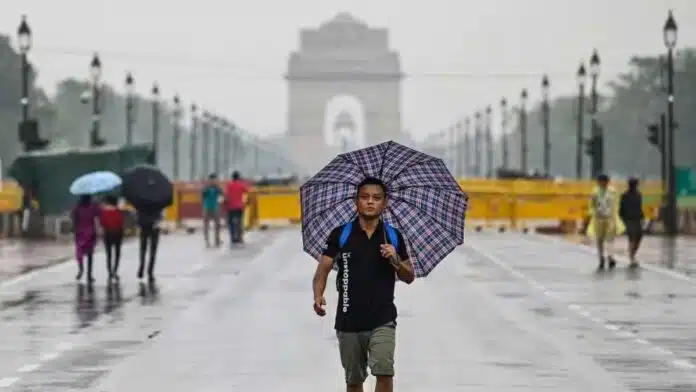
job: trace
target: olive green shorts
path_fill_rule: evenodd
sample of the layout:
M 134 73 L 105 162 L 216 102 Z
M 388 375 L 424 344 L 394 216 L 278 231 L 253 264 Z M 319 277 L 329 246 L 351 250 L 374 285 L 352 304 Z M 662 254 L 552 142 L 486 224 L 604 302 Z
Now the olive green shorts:
M 352 386 L 362 385 L 366 379 L 368 365 L 373 376 L 394 376 L 394 363 L 396 323 L 392 321 L 371 331 L 359 332 L 337 332 L 341 362 L 345 372 L 346 384 Z

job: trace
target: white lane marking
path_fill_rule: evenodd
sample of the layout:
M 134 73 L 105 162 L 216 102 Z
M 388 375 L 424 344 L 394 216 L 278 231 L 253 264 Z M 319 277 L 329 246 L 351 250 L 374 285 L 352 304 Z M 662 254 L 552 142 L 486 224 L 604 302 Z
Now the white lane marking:
M 12 386 L 13 384 L 19 380 L 19 378 L 17 377 L 6 377 L 4 378 L 0 378 L 0 388 L 4 388 Z
M 40 359 L 45 362 L 53 360 L 57 358 L 60 354 L 61 353 L 55 352 L 51 352 L 41 355 Z
M 499 258 L 494 254 L 488 251 L 483 250 L 479 247 L 470 244 L 466 246 L 500 268 L 506 271 L 513 276 L 526 283 L 530 286 L 536 288 L 544 294 L 551 291 L 547 289 L 537 281 L 518 270 Z M 584 313 L 590 313 L 576 304 L 569 304 L 557 298 L 559 296 L 549 296 L 555 298 L 573 312 L 595 323 L 603 326 L 608 330 L 612 331 L 616 335 L 620 337 L 629 337 L 627 333 L 619 327 L 604 320 L 593 316 L 585 316 Z M 655 352 L 668 356 L 676 357 L 677 355 L 672 351 L 656 345 L 644 339 L 634 339 L 634 342 L 647 345 Z M 696 368 L 696 365 L 688 360 L 680 358 L 676 358 L 672 362 L 673 365 L 680 368 Z M 630 336 L 635 336 L 631 332 Z
M 21 367 L 17 370 L 17 372 L 22 373 L 29 373 L 34 371 L 38 369 L 41 365 L 39 364 L 28 364 Z
M 686 360 L 682 359 L 677 359 L 672 362 L 676 367 L 678 367 L 684 369 L 696 369 L 696 365 Z

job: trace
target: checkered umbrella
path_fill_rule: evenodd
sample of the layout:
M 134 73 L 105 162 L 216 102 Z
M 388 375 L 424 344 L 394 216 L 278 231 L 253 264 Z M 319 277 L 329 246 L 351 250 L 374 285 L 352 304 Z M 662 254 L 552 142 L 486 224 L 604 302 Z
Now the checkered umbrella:
M 401 231 L 405 239 L 408 252 L 417 276 L 424 277 L 457 246 L 463 244 L 465 214 L 468 199 L 446 167 L 442 160 L 391 141 L 363 149 L 339 155 L 300 188 L 301 200 L 303 243 L 304 250 L 318 260 L 327 237 L 333 229 L 355 219 L 356 211 L 354 202 L 358 185 L 365 177 L 377 177 L 387 185 L 389 201 L 383 219 Z

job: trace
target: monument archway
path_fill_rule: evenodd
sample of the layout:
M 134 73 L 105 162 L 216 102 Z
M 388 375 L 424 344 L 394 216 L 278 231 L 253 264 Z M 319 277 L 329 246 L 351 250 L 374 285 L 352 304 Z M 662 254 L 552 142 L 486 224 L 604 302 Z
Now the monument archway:
M 328 104 L 338 97 L 351 97 L 361 104 L 362 114 L 356 114 L 351 107 L 341 107 L 352 115 L 352 120 L 363 128 L 356 140 L 359 147 L 389 140 L 404 141 L 401 122 L 401 84 L 402 76 L 399 54 L 389 49 L 388 30 L 381 28 L 373 28 L 347 13 L 340 13 L 317 29 L 303 29 L 300 33 L 300 48 L 290 55 L 286 77 L 288 90 L 287 134 L 286 139 L 290 144 L 296 162 L 307 170 L 316 171 L 342 150 L 327 133 L 327 129 L 334 129 L 333 119 L 327 117 Z

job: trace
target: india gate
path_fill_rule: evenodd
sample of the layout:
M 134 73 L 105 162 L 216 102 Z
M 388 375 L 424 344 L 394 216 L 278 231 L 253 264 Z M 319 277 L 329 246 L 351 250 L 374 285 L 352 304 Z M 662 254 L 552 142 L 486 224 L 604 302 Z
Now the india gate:
M 301 29 L 299 49 L 289 55 L 287 75 L 287 123 L 286 146 L 292 148 L 293 159 L 297 164 L 311 171 L 318 170 L 338 153 L 389 140 L 405 142 L 406 136 L 402 129 L 401 118 L 401 87 L 402 75 L 399 54 L 389 48 L 388 29 L 371 27 L 347 13 L 340 13 L 315 29 Z

